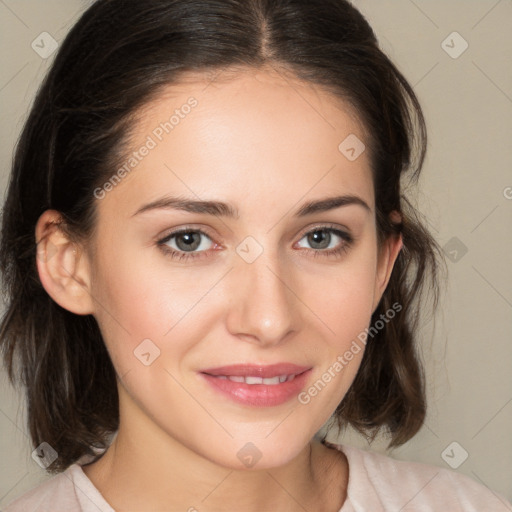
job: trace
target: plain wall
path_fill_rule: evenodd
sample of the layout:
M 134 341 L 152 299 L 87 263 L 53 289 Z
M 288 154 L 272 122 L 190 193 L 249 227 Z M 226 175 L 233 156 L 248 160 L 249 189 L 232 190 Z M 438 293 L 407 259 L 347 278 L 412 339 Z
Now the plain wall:
M 446 251 L 449 278 L 436 321 L 426 321 L 422 329 L 422 349 L 426 369 L 429 407 L 426 425 L 414 439 L 388 454 L 400 459 L 423 462 L 443 467 L 451 467 L 512 499 L 512 183 L 512 65 L 512 2 L 491 0 L 355 0 L 354 4 L 367 16 L 385 50 L 413 86 L 423 106 L 429 132 L 428 154 L 416 199 L 436 238 Z M 61 41 L 87 3 L 74 0 L 6 0 L 0 3 L 1 64 L 0 85 L 1 121 L 0 186 L 3 193 L 6 187 L 13 148 L 36 90 L 53 57 L 44 60 L 30 45 L 43 32 L 48 32 L 57 42 Z M 3 370 L 0 374 L 0 507 L 48 477 L 32 459 L 25 421 L 25 408 L 21 394 L 9 387 Z M 368 442 L 349 431 L 337 440 L 366 448 Z M 385 451 L 385 439 L 377 439 L 372 448 L 378 451 Z

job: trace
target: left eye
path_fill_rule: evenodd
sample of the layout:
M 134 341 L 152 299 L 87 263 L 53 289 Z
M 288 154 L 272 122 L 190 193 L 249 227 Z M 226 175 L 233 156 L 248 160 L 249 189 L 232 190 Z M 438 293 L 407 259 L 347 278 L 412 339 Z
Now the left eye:
M 335 239 L 340 239 L 346 243 L 351 243 L 351 237 L 346 233 L 337 229 L 325 227 L 321 227 L 310 231 L 304 235 L 298 243 L 305 239 L 312 249 L 319 250 L 334 249 L 341 243 Z

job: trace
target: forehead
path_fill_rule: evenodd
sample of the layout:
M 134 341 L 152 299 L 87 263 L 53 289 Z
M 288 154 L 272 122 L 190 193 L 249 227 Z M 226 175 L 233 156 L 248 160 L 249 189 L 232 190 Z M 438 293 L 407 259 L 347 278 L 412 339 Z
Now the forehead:
M 302 198 L 313 198 L 338 192 L 362 195 L 373 209 L 373 189 L 368 152 L 364 150 L 356 160 L 350 160 L 343 152 L 345 140 L 357 140 L 364 144 L 365 138 L 364 128 L 352 108 L 337 97 L 317 86 L 295 79 L 291 74 L 271 69 L 226 71 L 215 74 L 188 73 L 176 84 L 167 86 L 150 102 L 139 111 L 133 126 L 129 146 L 124 163 L 132 156 L 133 167 L 111 196 L 123 197 L 133 203 L 142 199 L 151 200 L 165 193 L 181 194 L 205 199 L 218 198 L 235 204 L 243 211 L 242 199 L 247 207 L 271 207 L 281 200 L 295 203 Z M 145 153 L 134 162 L 132 152 Z M 146 145 L 150 150 L 140 151 Z

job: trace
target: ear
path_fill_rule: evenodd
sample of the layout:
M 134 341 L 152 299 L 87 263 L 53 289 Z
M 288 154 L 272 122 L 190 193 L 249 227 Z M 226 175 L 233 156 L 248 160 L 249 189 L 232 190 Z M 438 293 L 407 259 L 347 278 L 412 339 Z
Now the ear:
M 93 302 L 90 292 L 90 278 L 89 263 L 86 255 L 78 244 L 73 243 L 60 226 L 63 221 L 61 214 L 55 210 L 46 210 L 40 217 L 36 225 L 35 234 L 37 246 L 37 253 L 36 262 L 39 275 L 42 285 L 53 300 L 62 307 L 71 312 L 81 315 L 92 314 L 93 310 Z
M 390 235 L 384 242 L 383 242 L 379 252 L 377 267 L 376 278 L 374 290 L 374 299 L 372 309 L 374 313 L 378 305 L 387 286 L 397 257 L 403 246 L 402 234 Z M 392 212 L 391 218 L 395 222 L 399 222 L 401 218 L 400 214 L 397 212 Z

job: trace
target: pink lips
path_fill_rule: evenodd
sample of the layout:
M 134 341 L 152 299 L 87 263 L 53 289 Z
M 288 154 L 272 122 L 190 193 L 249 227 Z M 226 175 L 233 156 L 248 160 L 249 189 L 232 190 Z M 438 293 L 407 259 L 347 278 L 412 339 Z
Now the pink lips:
M 253 406 L 266 407 L 280 405 L 297 396 L 304 386 L 312 368 L 288 363 L 280 363 L 272 365 L 232 365 L 202 370 L 199 374 L 215 389 L 238 403 Z

